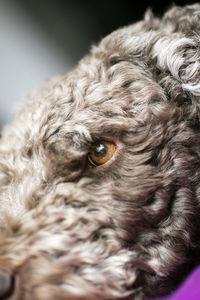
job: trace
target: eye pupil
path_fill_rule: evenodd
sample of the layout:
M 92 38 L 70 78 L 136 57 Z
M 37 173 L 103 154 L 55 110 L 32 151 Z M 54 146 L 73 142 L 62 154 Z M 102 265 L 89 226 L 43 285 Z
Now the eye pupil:
M 108 149 L 106 145 L 102 143 L 97 143 L 99 144 L 96 144 L 93 150 L 95 156 L 99 158 L 102 158 L 106 156 L 108 152 Z

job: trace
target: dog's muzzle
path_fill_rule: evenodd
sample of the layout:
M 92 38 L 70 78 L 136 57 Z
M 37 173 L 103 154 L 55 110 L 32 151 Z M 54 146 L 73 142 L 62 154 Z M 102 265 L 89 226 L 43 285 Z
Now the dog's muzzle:
M 19 277 L 16 275 L 14 275 L 9 272 L 1 270 L 0 271 L 0 299 L 3 300 L 19 300 L 20 298 Z

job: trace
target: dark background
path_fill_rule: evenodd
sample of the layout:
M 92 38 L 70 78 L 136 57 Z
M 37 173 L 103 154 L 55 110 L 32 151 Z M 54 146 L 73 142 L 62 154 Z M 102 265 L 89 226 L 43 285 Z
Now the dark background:
M 162 0 L 158 1 L 124 0 L 71 0 L 55 0 L 51 1 L 47 0 L 17 0 L 25 9 L 27 13 L 38 22 L 43 30 L 56 42 L 68 52 L 72 57 L 74 61 L 78 60 L 83 55 L 87 52 L 90 44 L 97 41 L 102 37 L 121 26 L 126 25 L 141 19 L 143 16 L 146 9 L 150 7 L 156 15 L 161 15 L 169 8 L 176 3 L 177 5 L 192 4 L 192 1 L 175 1 L 175 2 Z M 68 38 L 70 38 L 70 44 L 68 39 Z
M 169 8 L 174 4 L 181 5 L 195 3 L 192 1 L 165 1 L 117 0 L 42 0 L 0 0 L 0 92 L 0 127 L 11 120 L 15 111 L 21 106 L 21 101 L 29 91 L 41 85 L 42 81 L 59 73 L 65 72 L 75 65 L 80 58 L 87 53 L 91 45 L 97 42 L 106 35 L 121 26 L 127 25 L 140 20 L 143 16 L 147 8 L 151 8 L 156 15 L 160 16 Z

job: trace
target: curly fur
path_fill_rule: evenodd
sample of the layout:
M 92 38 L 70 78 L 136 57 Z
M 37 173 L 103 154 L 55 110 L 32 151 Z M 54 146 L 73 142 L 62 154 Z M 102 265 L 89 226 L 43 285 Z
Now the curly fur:
M 143 21 L 118 30 L 102 40 L 99 45 L 92 48 L 90 54 L 82 59 L 76 68 L 68 74 L 61 75 L 48 82 L 39 90 L 29 95 L 25 105 L 11 124 L 4 129 L 0 142 L 0 268 L 20 275 L 21 300 L 64 299 L 76 300 L 123 299 L 145 299 L 149 297 L 160 296 L 170 293 L 200 259 L 199 253 L 200 203 L 200 125 L 199 121 L 200 87 L 200 4 L 183 7 L 173 7 L 160 19 L 154 17 L 151 11 L 147 12 Z M 120 145 L 120 151 L 112 164 L 94 168 L 87 168 L 87 154 L 92 144 L 97 140 L 110 139 Z

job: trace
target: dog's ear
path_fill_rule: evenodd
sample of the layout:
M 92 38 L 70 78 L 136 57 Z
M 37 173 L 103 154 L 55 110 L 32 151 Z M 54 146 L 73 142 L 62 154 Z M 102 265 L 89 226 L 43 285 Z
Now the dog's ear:
M 175 6 L 171 9 L 161 18 L 156 18 L 149 8 L 145 15 L 144 20 L 123 28 L 114 32 L 102 40 L 100 47 L 93 49 L 93 52 L 106 51 L 110 64 L 125 60 L 142 67 L 146 73 L 152 73 L 153 77 L 163 88 L 168 95 L 174 99 L 178 97 L 191 98 L 196 96 L 200 96 L 200 23 L 200 4 L 190 5 L 191 6 L 179 7 Z
M 161 31 L 161 35 L 152 48 L 152 57 L 156 61 L 158 70 L 166 74 L 168 73 L 170 77 L 180 84 L 183 90 L 195 96 L 200 96 L 200 40 L 199 36 L 200 30 L 200 3 L 195 5 L 187 6 L 183 8 L 179 7 L 173 8 L 166 13 L 160 23 Z
M 161 38 L 156 42 L 153 48 L 153 56 L 157 61 L 157 66 L 159 70 L 166 73 L 170 73 L 170 77 L 171 76 L 181 84 L 183 90 L 187 91 L 196 96 L 200 96 L 200 41 L 198 41 L 197 37 L 189 38 L 181 36 L 170 35 Z

